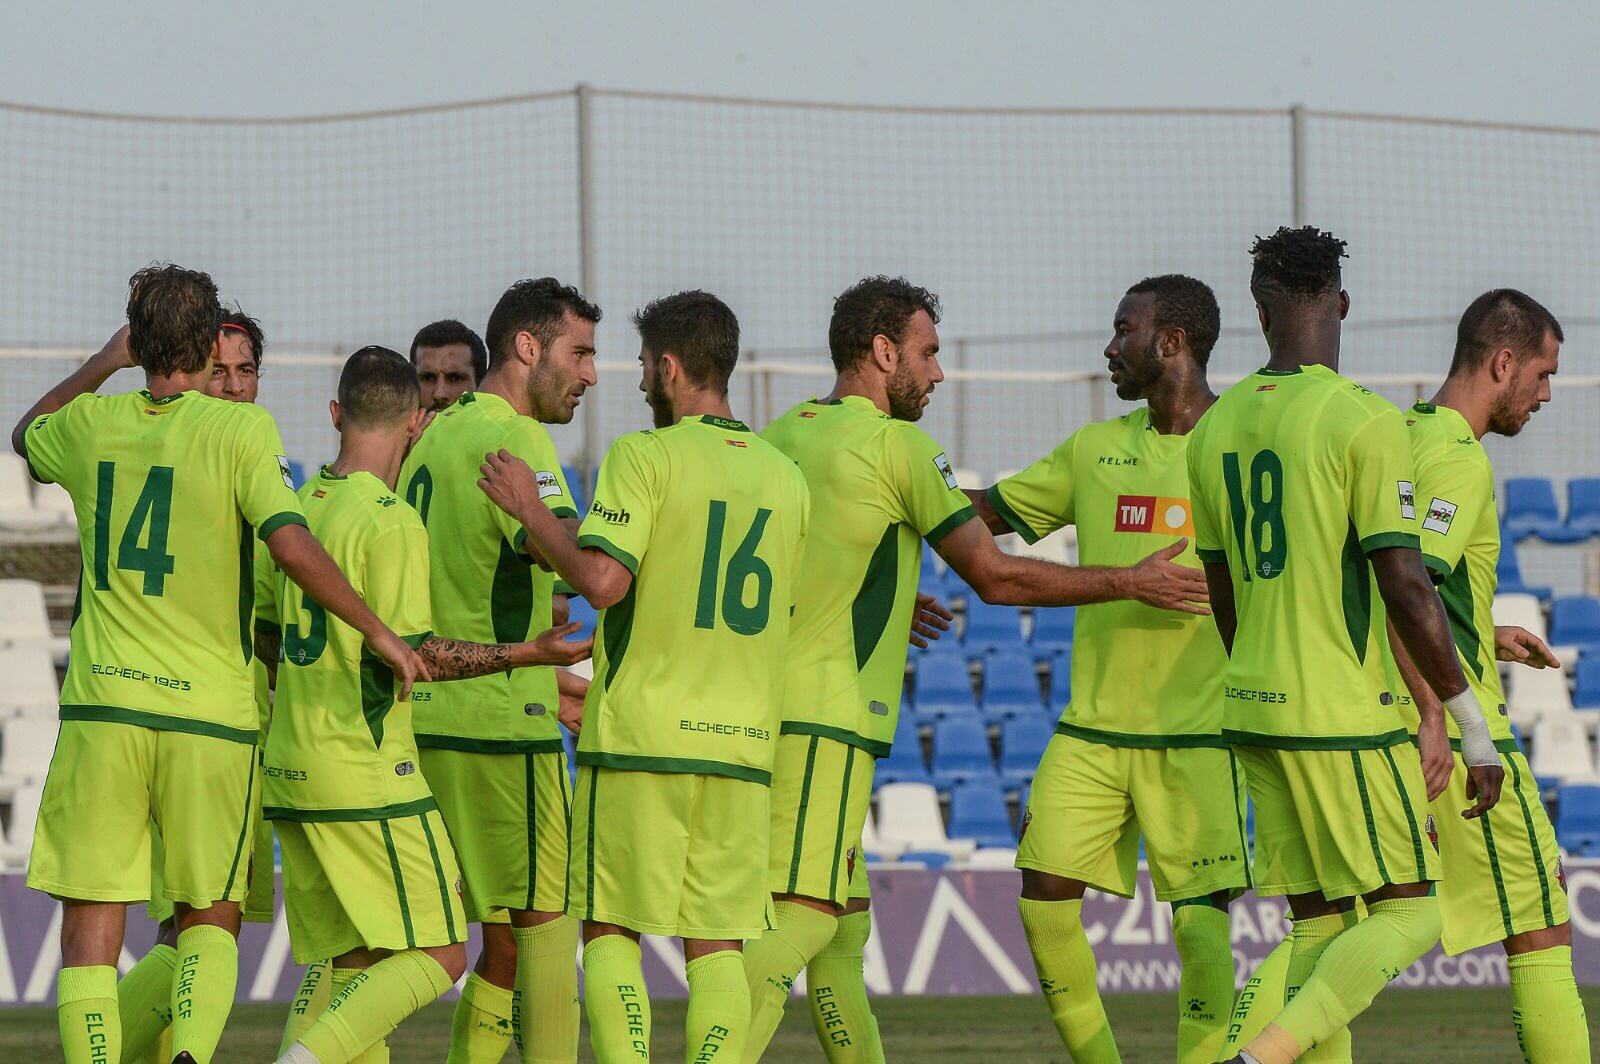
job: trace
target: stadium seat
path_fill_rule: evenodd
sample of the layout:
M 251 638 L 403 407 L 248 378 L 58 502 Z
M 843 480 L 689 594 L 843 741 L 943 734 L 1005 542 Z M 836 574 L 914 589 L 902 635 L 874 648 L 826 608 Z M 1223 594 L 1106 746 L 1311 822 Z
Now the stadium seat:
M 0 867 L 19 872 L 25 870 L 29 859 L 38 811 L 42 799 L 43 781 L 20 786 L 12 796 L 10 814 L 0 844 Z
M 1535 669 L 1524 667 L 1512 667 L 1508 675 L 1508 712 L 1512 719 L 1520 725 L 1528 725 L 1540 719 L 1565 719 L 1572 717 L 1573 707 L 1566 669 Z
M 874 773 L 877 784 L 884 785 L 893 783 L 910 782 L 927 784 L 933 782 L 924 760 L 919 731 L 911 715 L 902 712 L 898 720 L 893 743 L 889 754 L 877 762 Z
M 984 720 L 994 722 L 1017 716 L 1039 716 L 1043 706 L 1036 663 L 1032 655 L 1023 651 L 1011 649 L 998 651 L 984 659 L 984 673 L 980 709 Z
M 562 474 L 573 496 L 572 503 L 580 515 L 584 514 L 587 508 L 588 494 L 584 489 L 584 481 L 577 467 L 565 463 L 562 467 Z
M 1586 537 L 1600 535 L 1600 477 L 1580 477 L 1569 480 L 1567 484 L 1568 502 L 1565 525 L 1569 531 Z
M 0 527 L 16 532 L 36 532 L 45 531 L 61 523 L 57 512 L 42 512 L 35 508 L 29 486 L 29 476 L 25 461 L 13 453 L 0 454 Z
M 939 718 L 954 715 L 975 715 L 977 707 L 968 662 L 962 657 L 946 653 L 930 653 L 919 658 L 916 671 L 914 704 L 918 716 Z
M 1030 714 L 1006 720 L 1001 726 L 1001 746 L 999 767 L 1002 778 L 1008 782 L 1027 782 L 1033 778 L 1040 759 L 1054 732 L 1050 718 L 1042 714 Z
M 70 494 L 58 484 L 35 484 L 33 492 L 33 506 L 41 514 L 56 514 L 56 523 L 66 528 L 75 528 L 77 523 L 74 505 Z
M 1553 591 L 1548 587 L 1533 587 L 1524 584 L 1513 536 L 1502 521 L 1500 529 L 1501 548 L 1497 563 L 1497 591 L 1504 594 L 1515 594 L 1519 593 L 1533 595 L 1542 602 L 1548 602 Z
M 1033 613 L 1033 625 L 1029 643 L 1037 653 L 1070 653 L 1075 627 L 1075 610 L 1070 607 L 1060 608 L 1034 608 Z
M 598 618 L 597 612 L 587 600 L 577 595 L 570 595 L 568 599 L 568 622 L 577 622 L 583 625 L 582 629 L 571 638 L 580 639 L 592 636 L 595 632 Z
M 951 863 L 952 854 L 944 851 L 918 850 L 903 852 L 897 861 L 907 864 L 918 865 L 929 871 L 938 871 L 943 869 Z
M 52 717 L 34 716 L 19 716 L 0 722 L 0 798 L 12 795 L 29 782 L 42 780 L 46 774 L 58 731 L 58 721 Z
M 1556 598 L 1552 605 L 1549 638 L 1551 646 L 1600 649 L 1600 598 L 1589 596 L 1569 596 Z
M 1498 626 L 1519 626 L 1543 639 L 1547 636 L 1546 619 L 1538 598 L 1532 594 L 1520 593 L 1497 593 L 1494 598 L 1492 608 L 1493 623 Z
M 962 868 L 973 870 L 1014 870 L 1017 852 L 1013 845 L 999 847 L 988 847 L 977 850 L 960 864 Z
M 1012 830 L 1004 796 L 997 780 L 973 780 L 956 786 L 952 793 L 949 833 L 952 838 L 972 840 L 978 848 L 993 847 L 1016 847 L 1017 839 Z
M 1593 776 L 1595 769 L 1595 758 L 1591 755 L 1586 726 L 1582 721 L 1570 714 L 1564 718 L 1543 719 L 1534 727 L 1531 766 L 1536 777 L 1554 777 L 1564 780 L 1586 780 Z
M 879 840 L 891 847 L 899 847 L 901 851 L 931 851 L 966 856 L 976 848 L 969 840 L 951 840 L 946 832 L 940 808 L 938 794 L 931 785 L 917 783 L 895 783 L 879 788 L 877 827 Z
M 1600 852 L 1600 784 L 1563 785 L 1559 790 L 1556 830 L 1558 841 L 1563 848 L 1573 853 L 1586 856 Z
M 931 770 L 935 784 L 942 788 L 972 779 L 996 776 L 996 769 L 991 753 L 987 730 L 976 716 L 953 716 L 938 721 L 934 728 Z
M 963 467 L 956 467 L 953 471 L 957 486 L 964 490 L 983 490 L 986 486 L 982 475 L 974 469 Z
M 975 596 L 968 596 L 964 627 L 962 633 L 962 643 L 970 653 L 981 653 L 1020 645 L 1022 640 L 1021 617 L 1017 607 L 984 603 Z
M 1562 528 L 1553 483 L 1546 477 L 1509 478 L 1503 485 L 1504 502 L 1503 523 L 1514 539 L 1519 541 L 1537 533 L 1547 530 Z
M 1058 716 L 1066 708 L 1071 698 L 1070 672 L 1070 657 L 1060 657 L 1052 665 L 1048 682 L 1047 708 L 1052 717 Z
M 878 858 L 894 859 L 901 851 L 878 836 L 876 825 L 876 818 L 869 808 L 863 824 L 861 835 L 862 856 L 867 859 Z
M 1574 709 L 1600 709 L 1600 655 L 1592 652 L 1586 654 L 1580 659 L 1574 672 L 1575 682 L 1573 697 Z
M 15 713 L 53 718 L 59 713 L 59 694 L 54 667 L 48 649 L 38 644 L 0 645 L 0 676 L 5 677 L 5 683 L 0 686 L 0 713 Z
M 0 580 L 0 643 L 32 643 L 48 645 L 50 638 L 50 629 L 42 587 L 39 583 L 29 580 Z

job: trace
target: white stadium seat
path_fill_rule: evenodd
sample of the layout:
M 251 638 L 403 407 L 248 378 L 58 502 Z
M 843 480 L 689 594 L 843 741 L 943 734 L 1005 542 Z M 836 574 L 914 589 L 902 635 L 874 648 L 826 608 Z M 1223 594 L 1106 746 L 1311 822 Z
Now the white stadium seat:
M 889 859 L 897 857 L 903 852 L 903 848 L 893 846 L 883 840 L 879 835 L 876 828 L 876 819 L 869 808 L 863 827 L 861 835 L 861 844 L 864 854 L 869 853 Z
M 970 869 L 1012 869 L 1015 865 L 1017 850 L 1007 848 L 980 848 L 961 862 L 964 867 Z
M 969 856 L 976 848 L 972 840 L 951 840 L 947 835 L 940 810 L 938 794 L 932 786 L 919 783 L 896 783 L 883 786 L 878 792 L 878 836 L 881 841 L 903 853 L 911 850 L 941 852 L 957 857 Z
M 37 816 L 42 797 L 43 783 L 37 782 L 20 787 L 12 797 L 9 821 L 0 840 L 0 868 L 8 868 L 17 871 L 25 870 L 31 850 Z
M 56 513 L 41 513 L 34 506 L 29 488 L 29 477 L 25 462 L 18 456 L 11 454 L 0 454 L 0 527 L 15 531 L 45 531 L 60 524 L 60 516 Z
M 34 644 L 0 646 L 0 710 L 54 718 L 59 710 L 59 694 L 54 666 L 48 650 L 43 646 Z
M 958 487 L 968 490 L 981 490 L 987 486 L 979 472 L 973 469 L 964 467 L 957 467 L 952 470 Z
M 1493 601 L 1492 614 L 1494 623 L 1499 626 L 1518 626 L 1526 629 L 1542 639 L 1546 638 L 1547 630 L 1545 617 L 1539 601 L 1534 595 L 1520 594 L 1496 595 Z
M 1536 776 L 1549 776 L 1561 778 L 1564 782 L 1585 781 L 1595 775 L 1595 760 L 1590 750 L 1586 728 L 1581 720 L 1571 715 L 1567 717 L 1541 720 L 1535 727 L 1533 733 L 1533 755 L 1531 766 Z
M 0 642 L 15 643 L 47 643 L 51 635 L 42 588 L 37 582 L 26 580 L 0 580 Z
M 42 514 L 56 514 L 57 523 L 65 527 L 76 528 L 76 514 L 70 494 L 58 484 L 50 484 L 35 484 L 33 492 L 33 503 L 35 510 Z
M 1569 673 L 1566 669 L 1535 669 L 1527 667 L 1513 666 L 1508 676 L 1509 686 L 1507 693 L 1509 716 L 1520 726 L 1542 719 L 1570 719 L 1574 713 L 1568 681 Z
M 0 796 L 15 794 L 27 783 L 44 780 L 59 729 L 57 720 L 48 717 L 20 716 L 0 722 Z

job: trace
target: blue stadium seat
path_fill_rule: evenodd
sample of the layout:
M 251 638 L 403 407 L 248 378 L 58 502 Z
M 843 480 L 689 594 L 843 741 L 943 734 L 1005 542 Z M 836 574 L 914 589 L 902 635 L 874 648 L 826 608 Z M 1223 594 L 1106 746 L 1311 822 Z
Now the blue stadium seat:
M 1561 846 L 1573 853 L 1587 856 L 1600 851 L 1600 785 L 1568 785 L 1560 788 L 1558 800 L 1557 836 Z
M 971 839 L 980 847 L 1015 848 L 1018 839 L 1012 829 L 1004 795 L 997 780 L 987 779 L 962 783 L 953 789 L 951 803 L 951 815 L 948 834 L 953 839 Z
M 909 851 L 899 856 L 898 861 L 913 864 L 919 864 L 929 871 L 938 871 L 947 866 L 951 860 L 951 854 L 939 851 Z
M 1548 642 L 1554 646 L 1573 646 L 1600 650 L 1600 599 L 1589 596 L 1569 596 L 1556 598 L 1552 606 Z
M 1033 612 L 1033 626 L 1030 643 L 1037 653 L 1070 653 L 1075 627 L 1075 610 L 1070 607 L 1060 608 L 1036 608 Z
M 1600 709 L 1600 654 L 1589 652 L 1584 654 L 1578 663 L 1575 672 L 1575 685 L 1573 703 L 1575 709 Z
M 1040 759 L 1054 732 L 1050 718 L 1041 714 L 1032 714 L 1008 719 L 1001 726 L 1000 774 L 1005 781 L 1025 783 L 1033 778 Z
M 986 652 L 1019 645 L 1022 640 L 1020 612 L 1016 607 L 986 604 L 973 594 L 967 597 L 965 626 L 962 636 L 963 643 L 971 653 Z
M 939 718 L 953 715 L 976 716 L 977 705 L 974 697 L 968 664 L 964 657 L 943 653 L 929 653 L 919 658 L 916 672 L 914 705 L 918 716 Z
M 996 768 L 992 758 L 987 730 L 977 716 L 955 716 L 938 721 L 934 727 L 931 768 L 936 786 L 943 788 L 972 779 L 996 777 Z
M 891 783 L 911 782 L 931 784 L 932 780 L 925 763 L 918 729 L 910 714 L 902 713 L 899 717 L 892 747 L 888 756 L 877 761 L 874 773 L 874 787 Z
M 293 460 L 288 460 L 289 475 L 296 491 L 306 483 L 306 471 L 303 463 Z
M 1532 594 L 1545 603 L 1551 598 L 1552 591 L 1551 587 L 1534 587 L 1523 584 L 1519 561 L 1513 537 L 1502 520 L 1500 528 L 1501 548 L 1497 562 L 1497 592 L 1501 594 Z
M 1515 539 L 1519 541 L 1533 535 L 1551 542 L 1568 542 L 1573 541 L 1560 519 L 1553 483 L 1547 478 L 1539 477 L 1509 478 L 1504 485 L 1505 508 L 1503 521 Z
M 984 658 L 984 677 L 979 707 L 985 720 L 993 722 L 1016 716 L 1041 716 L 1042 703 L 1035 659 L 1025 651 L 1012 649 L 998 651 Z
M 577 467 L 565 464 L 562 467 L 563 476 L 573 495 L 573 505 L 580 515 L 585 513 L 590 495 L 585 490 L 584 481 Z
M 1568 505 L 1566 523 L 1568 530 L 1585 537 L 1600 535 L 1600 477 L 1573 478 L 1568 483 Z
M 597 622 L 597 612 L 583 597 L 573 595 L 568 597 L 568 622 L 578 622 L 584 626 L 570 638 L 577 639 L 588 638 L 594 634 Z

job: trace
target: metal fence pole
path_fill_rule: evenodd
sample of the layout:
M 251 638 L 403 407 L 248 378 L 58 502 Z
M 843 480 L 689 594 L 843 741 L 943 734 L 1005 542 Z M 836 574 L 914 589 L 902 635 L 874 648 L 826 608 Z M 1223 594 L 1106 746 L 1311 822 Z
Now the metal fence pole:
M 577 192 L 578 210 L 577 227 L 580 286 L 586 299 L 596 300 L 593 246 L 593 211 L 591 117 L 591 89 L 587 83 L 575 85 Z M 591 398 L 583 407 L 583 468 L 586 476 L 592 475 L 599 463 L 599 425 L 596 399 Z
M 956 420 L 954 436 L 955 448 L 958 463 L 965 460 L 968 453 L 968 425 L 970 405 L 968 401 L 968 388 L 971 382 L 964 377 L 956 382 Z M 957 369 L 963 371 L 968 369 L 968 356 L 969 346 L 967 340 L 959 339 L 954 342 L 953 363 Z
M 1305 157 L 1306 135 L 1304 106 L 1296 104 L 1289 109 L 1291 144 L 1292 219 L 1295 227 L 1306 225 L 1306 176 Z

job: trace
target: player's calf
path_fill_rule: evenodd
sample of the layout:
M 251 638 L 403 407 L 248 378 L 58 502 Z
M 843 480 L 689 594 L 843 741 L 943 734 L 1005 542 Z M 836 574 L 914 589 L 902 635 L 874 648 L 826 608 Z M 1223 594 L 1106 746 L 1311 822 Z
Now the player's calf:
M 361 950 L 335 958 L 333 972 L 333 995 L 324 1014 L 279 1059 L 280 1064 L 348 1064 L 387 1037 L 404 1019 L 444 994 L 466 970 L 465 944 L 455 943 L 446 946 L 410 949 L 384 956 L 383 951 Z
M 1226 893 L 1215 896 L 1176 902 L 1173 906 L 1173 940 L 1181 961 L 1179 999 L 1178 1064 L 1212 1064 L 1227 1034 L 1234 978 Z
M 795 895 L 775 895 L 773 928 L 747 946 L 743 964 L 748 980 L 748 998 L 752 1012 L 745 1056 L 750 1061 L 760 1060 L 780 1022 L 795 980 L 811 961 L 834 937 L 843 908 L 826 901 Z
M 1076 1064 L 1114 1064 L 1121 1061 L 1098 990 L 1096 962 L 1081 921 L 1083 883 L 1025 868 L 1019 910 L 1040 986 L 1056 1028 Z

